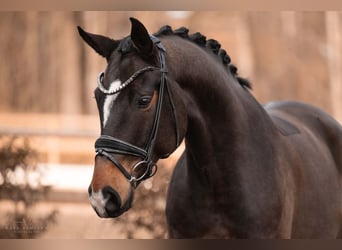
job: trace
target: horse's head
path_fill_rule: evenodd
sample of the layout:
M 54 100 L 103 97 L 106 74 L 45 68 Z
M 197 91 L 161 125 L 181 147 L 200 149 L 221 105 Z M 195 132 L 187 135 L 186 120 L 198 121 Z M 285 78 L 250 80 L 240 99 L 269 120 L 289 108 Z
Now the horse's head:
M 131 18 L 131 35 L 121 40 L 114 40 L 107 37 L 88 33 L 79 28 L 80 35 L 96 52 L 107 59 L 108 64 L 106 70 L 98 76 L 98 86 L 95 91 L 95 96 L 101 123 L 101 135 L 95 144 L 96 153 L 93 177 L 89 189 L 90 202 L 100 217 L 117 217 L 130 208 L 134 190 L 141 181 L 150 177 L 155 173 L 157 160 L 167 156 L 175 150 L 184 136 L 187 120 L 183 102 L 180 98 L 177 84 L 171 84 L 172 80 L 167 71 L 166 50 L 158 38 L 149 35 L 145 27 L 138 20 Z

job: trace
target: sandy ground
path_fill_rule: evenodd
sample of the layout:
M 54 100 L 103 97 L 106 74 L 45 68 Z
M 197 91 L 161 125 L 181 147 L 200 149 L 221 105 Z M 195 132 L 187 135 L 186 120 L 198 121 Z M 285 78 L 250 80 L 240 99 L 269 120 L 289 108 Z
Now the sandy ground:
M 100 219 L 94 212 L 90 205 L 86 203 L 52 203 L 39 203 L 32 208 L 32 217 L 39 217 L 53 210 L 57 210 L 56 222 L 47 226 L 45 231 L 37 237 L 40 238 L 70 238 L 74 239 L 91 238 L 110 238 L 117 239 L 126 238 L 123 228 L 115 224 L 112 220 Z M 0 212 L 3 216 L 13 209 L 13 204 L 7 201 L 2 201 L 0 204 Z
M 152 213 L 147 213 L 142 210 L 134 207 L 128 212 L 117 219 L 103 219 L 98 217 L 92 208 L 89 203 L 72 203 L 50 202 L 49 203 L 41 202 L 37 204 L 30 210 L 32 218 L 41 217 L 54 210 L 57 210 L 56 221 L 48 225 L 42 233 L 37 237 L 43 239 L 125 239 L 130 238 L 141 239 L 166 238 L 166 225 L 164 215 L 164 204 L 161 200 L 158 209 L 151 207 L 145 208 L 155 211 Z M 8 212 L 13 211 L 13 203 L 8 201 L 0 201 L 1 226 L 3 225 Z M 154 233 L 157 227 L 158 233 Z M 152 225 L 156 226 L 152 230 Z
M 115 224 L 115 221 L 111 219 L 102 219 L 97 216 L 89 204 L 83 203 L 78 204 L 68 203 L 61 203 L 57 204 L 49 204 L 50 209 L 58 209 L 57 219 L 57 223 L 48 226 L 48 230 L 38 238 L 72 238 L 76 239 L 83 238 L 92 238 L 101 239 L 105 238 L 114 239 L 122 239 L 126 238 L 125 227 L 121 224 Z M 145 238 L 149 236 L 146 234 Z

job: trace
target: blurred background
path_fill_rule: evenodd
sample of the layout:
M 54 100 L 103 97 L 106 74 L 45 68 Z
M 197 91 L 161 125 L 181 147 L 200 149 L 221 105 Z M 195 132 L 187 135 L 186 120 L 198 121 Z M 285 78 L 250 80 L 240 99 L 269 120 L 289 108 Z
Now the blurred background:
M 87 201 L 87 189 L 92 176 L 94 152 L 93 145 L 99 133 L 99 123 L 93 91 L 96 86 L 96 77 L 106 66 L 105 60 L 99 56 L 81 40 L 76 29 L 77 25 L 92 33 L 99 33 L 119 40 L 130 33 L 129 17 L 133 16 L 142 21 L 152 34 L 167 23 L 175 29 L 184 26 L 189 28 L 191 33 L 199 31 L 208 38 L 213 38 L 219 41 L 239 70 L 240 75 L 249 79 L 253 85 L 253 94 L 262 103 L 274 100 L 296 100 L 310 103 L 324 109 L 342 123 L 342 12 L 212 12 L 171 11 L 156 12 L 72 12 L 68 11 L 38 12 L 0 12 L 0 224 L 0 238 L 167 238 L 167 231 L 164 213 L 167 188 L 173 167 L 182 150 L 182 146 L 168 159 L 160 162 L 158 174 L 138 188 L 132 210 L 115 220 L 99 219 Z

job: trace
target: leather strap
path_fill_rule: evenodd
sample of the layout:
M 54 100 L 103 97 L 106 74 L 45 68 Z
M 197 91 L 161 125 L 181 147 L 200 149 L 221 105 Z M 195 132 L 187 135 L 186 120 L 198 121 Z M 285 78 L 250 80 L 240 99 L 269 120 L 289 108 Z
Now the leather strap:
M 165 49 L 161 42 L 157 37 L 151 36 L 151 40 L 155 43 L 159 51 L 159 57 L 161 78 L 160 81 L 159 92 L 155 114 L 150 134 L 146 143 L 144 149 L 138 147 L 126 142 L 107 135 L 102 135 L 96 140 L 95 145 L 96 154 L 105 156 L 117 167 L 128 180 L 132 187 L 136 188 L 140 181 L 151 177 L 155 174 L 157 167 L 152 158 L 153 151 L 156 141 L 159 125 L 164 93 L 165 93 L 165 88 L 168 95 L 171 109 L 175 120 L 176 138 L 177 148 L 179 145 L 179 137 L 176 118 L 175 109 L 171 94 L 169 89 L 167 86 L 167 70 L 165 58 Z M 142 164 L 146 164 L 146 169 L 142 175 L 138 177 L 132 176 L 116 159 L 113 154 L 129 155 L 143 159 L 143 160 L 135 165 L 133 169 Z M 156 69 L 155 67 L 149 66 L 145 70 L 139 71 L 139 74 L 134 74 L 135 78 L 143 72 Z M 135 79 L 131 79 L 129 83 L 130 83 Z

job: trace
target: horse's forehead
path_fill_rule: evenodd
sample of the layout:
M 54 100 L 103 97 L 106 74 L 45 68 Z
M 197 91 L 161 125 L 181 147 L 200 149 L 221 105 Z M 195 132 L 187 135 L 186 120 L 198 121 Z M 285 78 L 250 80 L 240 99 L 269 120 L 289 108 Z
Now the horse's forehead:
M 105 74 L 106 73 L 107 74 L 111 81 L 121 77 L 122 78 L 126 77 L 132 74 L 135 70 L 139 68 L 139 65 L 140 61 L 138 56 L 133 54 L 129 55 L 123 55 L 119 52 L 116 52 L 108 63 Z

